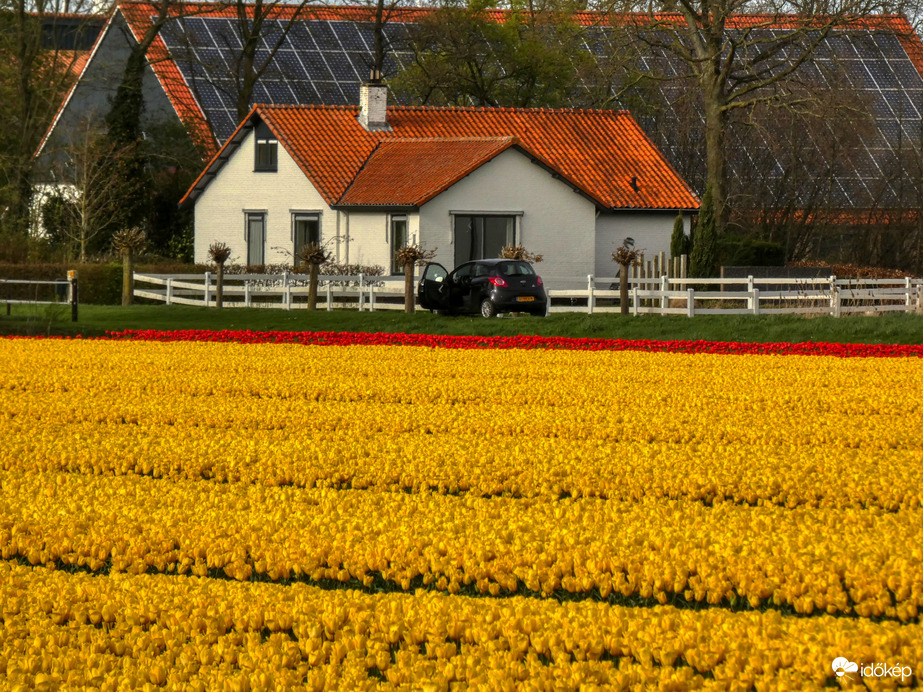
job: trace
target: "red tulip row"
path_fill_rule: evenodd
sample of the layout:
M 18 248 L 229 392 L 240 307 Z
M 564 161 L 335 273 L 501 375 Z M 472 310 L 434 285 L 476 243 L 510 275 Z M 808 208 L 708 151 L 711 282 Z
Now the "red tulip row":
M 867 344 L 848 344 L 817 342 L 789 343 L 754 343 L 677 340 L 673 341 L 556 337 L 529 335 L 505 336 L 466 336 L 390 333 L 304 332 L 233 330 L 126 330 L 117 332 L 108 332 L 105 338 L 120 340 L 167 341 L 198 341 L 252 343 L 280 343 L 310 345 L 400 345 L 436 348 L 485 349 L 556 349 L 598 351 L 603 350 L 625 350 L 657 352 L 776 355 L 812 355 L 846 357 L 923 357 L 923 345 Z

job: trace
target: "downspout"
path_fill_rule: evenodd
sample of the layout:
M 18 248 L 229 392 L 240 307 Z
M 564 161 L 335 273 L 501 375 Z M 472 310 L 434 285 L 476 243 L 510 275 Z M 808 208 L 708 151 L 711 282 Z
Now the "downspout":
M 349 212 L 344 212 L 345 216 L 345 264 L 349 266 L 349 255 L 350 233 L 349 227 L 350 225 L 350 219 Z

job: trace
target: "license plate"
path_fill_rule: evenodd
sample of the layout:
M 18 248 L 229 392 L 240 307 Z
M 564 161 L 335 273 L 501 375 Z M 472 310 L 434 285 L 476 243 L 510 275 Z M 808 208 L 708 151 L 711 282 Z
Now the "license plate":
M 534 296 L 518 296 L 517 299 L 518 302 L 531 302 L 535 300 Z

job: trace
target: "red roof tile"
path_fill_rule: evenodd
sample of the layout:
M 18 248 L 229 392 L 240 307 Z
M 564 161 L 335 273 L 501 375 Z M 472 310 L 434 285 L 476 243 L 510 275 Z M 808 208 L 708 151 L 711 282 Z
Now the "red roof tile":
M 390 107 L 387 112 L 391 131 L 368 132 L 357 122 L 357 107 L 324 107 L 260 106 L 256 109 L 329 203 L 338 203 L 380 140 L 399 139 L 514 138 L 530 152 L 605 208 L 670 209 L 698 208 L 697 197 L 626 111 L 607 111 L 493 108 Z M 444 179 L 462 177 L 454 159 L 440 172 Z M 638 192 L 632 188 L 632 178 L 637 177 Z
M 382 140 L 339 200 L 338 205 L 411 206 L 419 207 L 516 143 L 513 137 L 500 138 L 416 139 L 388 139 Z
M 608 209 L 696 209 L 699 205 L 697 197 L 626 111 L 607 111 L 493 108 L 390 107 L 387 114 L 391 130 L 368 132 L 357 122 L 358 107 L 302 106 L 256 106 L 250 117 L 263 119 L 329 205 L 370 202 L 390 198 L 404 203 L 422 204 L 500 152 L 496 139 L 509 139 L 504 148 L 515 144 L 602 206 Z M 227 143 L 186 196 L 196 195 L 228 157 Z M 422 155 L 426 180 L 412 180 L 413 156 Z M 240 141 L 237 133 L 228 143 Z M 469 140 L 482 139 L 478 145 Z

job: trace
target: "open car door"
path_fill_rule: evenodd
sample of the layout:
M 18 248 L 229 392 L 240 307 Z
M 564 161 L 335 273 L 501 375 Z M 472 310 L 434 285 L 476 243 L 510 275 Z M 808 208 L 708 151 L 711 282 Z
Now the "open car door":
M 425 309 L 434 310 L 449 310 L 449 292 L 446 280 L 449 272 L 439 263 L 428 263 L 425 267 L 423 275 L 418 286 L 417 296 L 420 306 Z

